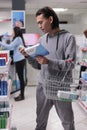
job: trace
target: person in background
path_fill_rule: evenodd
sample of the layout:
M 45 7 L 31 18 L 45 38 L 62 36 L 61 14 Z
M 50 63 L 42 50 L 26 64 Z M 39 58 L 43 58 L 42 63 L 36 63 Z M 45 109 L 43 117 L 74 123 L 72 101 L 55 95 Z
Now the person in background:
M 83 33 L 85 37 L 83 42 L 82 43 L 81 47 L 82 55 L 82 60 L 87 59 L 87 30 L 83 30 L 85 31 Z M 84 63 L 80 64 L 81 65 L 80 70 L 79 80 L 81 78 L 81 74 L 84 70 L 85 72 L 87 68 L 87 66 L 86 66 L 82 64 Z M 79 81 L 79 87 L 78 85 L 77 89 L 81 89 L 81 85 L 82 83 L 83 82 Z
M 69 73 L 67 73 L 67 75 L 69 78 L 72 74 L 72 70 L 74 67 L 76 60 L 76 42 L 75 38 L 72 34 L 65 30 L 61 30 L 59 27 L 59 21 L 58 17 L 51 7 L 43 7 L 36 12 L 36 19 L 38 26 L 44 33 L 44 35 L 39 39 L 39 43 L 43 45 L 49 52 L 49 55 L 45 56 L 36 56 L 35 59 L 32 58 L 28 55 L 26 53 L 23 48 L 19 48 L 21 49 L 19 50 L 28 60 L 29 64 L 36 68 L 41 69 L 40 72 L 40 78 L 38 79 L 38 83 L 36 95 L 37 106 L 36 110 L 37 116 L 36 123 L 37 121 L 36 129 L 34 130 L 46 130 L 49 114 L 50 111 L 54 104 L 57 113 L 61 121 L 64 128 L 64 130 L 75 130 L 74 121 L 74 116 L 72 106 L 72 102 L 68 102 L 57 100 L 51 99 L 47 99 L 44 93 L 44 86 L 49 77 L 50 77 L 50 80 L 53 81 L 51 78 L 61 71 L 63 75 L 65 70 L 66 72 L 69 67 L 70 67 Z M 56 84 L 59 91 L 60 89 L 62 90 L 61 86 L 59 86 Z M 70 86 L 67 85 L 66 87 L 70 90 Z M 58 82 L 57 76 L 55 80 L 57 80 Z M 62 78 L 60 74 L 60 79 Z M 47 79 L 43 81 L 43 79 Z M 50 85 L 49 87 L 51 87 Z
M 13 50 L 14 52 L 13 57 L 13 61 L 15 65 L 16 71 L 17 72 L 20 83 L 20 92 L 19 96 L 18 96 L 14 98 L 16 102 L 17 101 L 24 100 L 25 96 L 24 98 L 25 84 L 24 77 L 23 73 L 24 74 L 25 61 L 25 57 L 19 52 L 19 48 L 20 46 L 24 46 L 24 40 L 22 34 L 22 30 L 18 27 L 14 27 L 13 30 L 13 34 L 12 32 L 13 39 L 11 43 L 9 44 L 1 42 L 0 41 L 0 46 L 5 50 Z

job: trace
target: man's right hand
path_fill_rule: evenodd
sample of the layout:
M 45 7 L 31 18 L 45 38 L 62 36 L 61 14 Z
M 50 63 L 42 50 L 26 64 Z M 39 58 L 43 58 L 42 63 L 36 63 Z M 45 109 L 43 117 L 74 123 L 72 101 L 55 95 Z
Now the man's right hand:
M 25 52 L 24 47 L 20 47 L 19 50 L 19 52 L 27 58 L 29 55 Z

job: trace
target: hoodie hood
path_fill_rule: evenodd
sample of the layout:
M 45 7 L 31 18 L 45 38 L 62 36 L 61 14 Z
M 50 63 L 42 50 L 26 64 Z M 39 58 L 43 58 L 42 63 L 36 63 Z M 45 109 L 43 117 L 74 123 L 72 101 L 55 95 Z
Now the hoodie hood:
M 58 35 L 58 36 L 66 33 L 70 33 L 66 30 L 63 29 L 59 31 L 56 33 L 57 34 L 51 35 L 49 33 L 45 34 L 47 35 L 46 42 L 48 42 L 48 37 L 53 37 L 57 35 Z
M 66 30 L 63 29 L 59 31 L 55 34 L 53 35 L 49 35 L 51 34 L 47 33 L 47 36 L 52 37 L 58 35 L 60 35 L 66 33 L 70 33 Z
M 66 30 L 63 29 L 59 31 L 55 34 L 54 35 L 50 35 L 49 32 L 46 37 L 46 43 L 48 43 L 48 37 L 52 37 L 57 36 L 57 40 L 56 51 L 58 48 L 58 44 L 60 35 L 62 35 L 66 33 L 70 33 Z
M 60 30 L 58 33 L 60 34 L 69 33 L 69 31 L 62 29 L 64 30 Z

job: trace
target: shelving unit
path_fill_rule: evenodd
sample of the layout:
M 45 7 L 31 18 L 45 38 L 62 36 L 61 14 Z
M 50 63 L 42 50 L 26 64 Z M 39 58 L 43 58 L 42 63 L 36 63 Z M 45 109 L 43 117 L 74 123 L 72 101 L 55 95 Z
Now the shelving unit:
M 10 130 L 11 119 L 12 111 L 12 105 L 10 103 L 9 99 L 11 87 L 12 83 L 10 79 L 8 79 L 9 70 L 10 62 L 11 61 L 9 57 L 9 51 L 0 51 L 0 61 L 1 59 L 0 64 L 0 129 L 3 130 Z M 5 58 L 5 63 L 3 64 L 1 63 L 3 58 L 4 60 Z
M 81 90 L 81 94 L 82 98 L 83 99 L 79 98 L 79 103 L 81 107 L 85 110 L 86 113 L 87 111 L 87 81 L 85 81 L 85 80 L 81 78 L 80 80 L 82 83 L 82 87 L 84 87 L 84 90 Z
M 87 66 L 87 64 L 83 62 L 80 62 L 80 65 L 78 65 L 76 64 L 73 74 L 74 82 L 75 83 L 77 84 L 77 88 L 79 84 L 79 80 L 81 81 L 82 82 L 81 87 L 81 88 L 82 89 L 78 90 L 79 94 L 79 98 L 78 101 L 79 105 L 83 108 L 83 111 L 84 109 L 86 113 L 87 111 L 87 81 L 85 81 L 85 80 L 81 78 L 79 79 L 79 78 L 80 70 L 80 66 L 82 65 Z

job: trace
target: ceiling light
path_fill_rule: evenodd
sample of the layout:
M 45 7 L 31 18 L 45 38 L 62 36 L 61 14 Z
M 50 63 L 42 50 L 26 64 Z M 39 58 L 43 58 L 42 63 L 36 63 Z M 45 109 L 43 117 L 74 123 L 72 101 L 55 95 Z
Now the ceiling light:
M 52 9 L 56 12 L 63 12 L 69 10 L 66 8 L 54 8 Z

